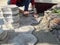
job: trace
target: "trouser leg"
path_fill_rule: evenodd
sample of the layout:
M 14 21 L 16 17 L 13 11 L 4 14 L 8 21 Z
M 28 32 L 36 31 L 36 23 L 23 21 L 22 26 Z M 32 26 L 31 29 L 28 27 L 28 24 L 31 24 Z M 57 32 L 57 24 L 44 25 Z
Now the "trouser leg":
M 28 7 L 29 7 L 30 0 L 25 0 L 25 6 L 24 10 L 27 11 L 28 11 Z

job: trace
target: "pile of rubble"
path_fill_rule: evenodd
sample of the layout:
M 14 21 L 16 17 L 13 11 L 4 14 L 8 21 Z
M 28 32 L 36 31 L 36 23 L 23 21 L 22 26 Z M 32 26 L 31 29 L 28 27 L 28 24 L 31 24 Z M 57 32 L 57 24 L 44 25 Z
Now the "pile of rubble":
M 1 8 L 0 17 L 1 18 L 0 21 L 1 26 L 0 29 L 0 39 L 2 43 L 0 44 L 3 45 L 34 45 L 37 41 L 36 37 L 32 34 L 32 33 L 34 29 L 34 27 L 30 25 L 31 26 L 26 26 L 20 27 L 20 18 L 19 14 L 20 16 L 19 12 L 19 8 L 17 6 L 13 5 L 8 5 L 10 6 L 6 6 Z M 18 35 L 14 37 L 13 37 L 13 33 L 15 35 L 13 32 L 12 35 L 11 34 L 12 38 L 11 41 L 9 38 L 11 37 L 8 37 L 9 35 L 9 32 L 7 32 L 12 30 L 14 30 L 16 34 L 17 32 L 18 34 Z M 2 40 L 3 42 L 5 38 L 6 39 L 8 36 L 7 42 L 8 41 L 6 44 L 3 44 Z M 8 34 L 8 35 L 7 35 L 7 34 Z
M 36 26 L 38 29 L 39 30 L 49 31 L 54 33 L 56 37 L 60 40 L 60 17 L 56 14 L 55 14 L 48 10 L 49 11 L 45 11 L 44 15 L 40 23 Z

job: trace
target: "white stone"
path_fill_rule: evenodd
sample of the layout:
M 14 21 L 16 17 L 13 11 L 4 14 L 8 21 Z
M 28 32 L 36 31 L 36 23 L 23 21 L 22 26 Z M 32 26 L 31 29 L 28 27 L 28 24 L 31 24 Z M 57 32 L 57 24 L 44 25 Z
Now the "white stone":
M 12 25 L 13 24 L 5 23 L 5 26 L 3 26 L 3 30 L 5 27 L 6 31 L 8 29 L 14 29 Z M 8 24 L 8 25 L 7 26 L 7 24 Z
M 5 22 L 5 25 L 2 26 L 4 30 L 5 28 L 6 30 L 9 29 L 15 29 L 20 27 L 20 24 L 18 23 L 11 23 Z M 8 25 L 7 26 L 7 24 L 8 24 Z
M 6 7 L 12 8 L 10 9 L 14 9 L 15 7 L 15 9 L 19 7 L 15 5 L 9 5 Z
M 20 28 L 15 30 L 17 32 L 26 33 L 30 34 L 29 33 L 31 34 L 33 32 L 34 28 L 33 26 L 29 25 L 21 27 Z
M 2 29 L 5 30 L 9 30 L 9 28 L 4 24 L 3 26 L 2 24 Z M 9 25 L 9 27 L 10 27 L 10 26 Z
M 6 22 L 10 23 L 14 23 L 19 22 L 20 17 L 19 16 L 19 15 L 15 16 L 12 16 L 4 17 Z
M 12 23 L 13 21 L 12 17 L 10 18 L 6 18 L 4 17 L 6 23 L 9 22 L 7 23 Z
M 15 23 L 11 24 L 14 29 L 21 27 L 20 26 L 19 22 L 17 23 Z

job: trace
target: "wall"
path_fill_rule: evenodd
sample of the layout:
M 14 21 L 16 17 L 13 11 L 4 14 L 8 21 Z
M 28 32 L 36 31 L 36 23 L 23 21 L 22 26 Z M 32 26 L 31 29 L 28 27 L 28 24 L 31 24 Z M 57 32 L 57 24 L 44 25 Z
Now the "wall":
M 46 3 L 59 3 L 60 1 L 60 0 L 35 0 L 35 2 L 39 2 Z

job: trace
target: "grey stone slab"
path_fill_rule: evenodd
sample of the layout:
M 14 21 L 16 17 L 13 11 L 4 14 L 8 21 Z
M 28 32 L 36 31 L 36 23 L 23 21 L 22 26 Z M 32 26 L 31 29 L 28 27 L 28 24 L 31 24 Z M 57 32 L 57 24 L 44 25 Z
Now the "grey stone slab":
M 20 34 L 15 38 L 14 37 L 13 41 L 10 41 L 15 45 L 34 45 L 36 43 L 37 39 L 35 38 L 36 37 L 31 34 Z

